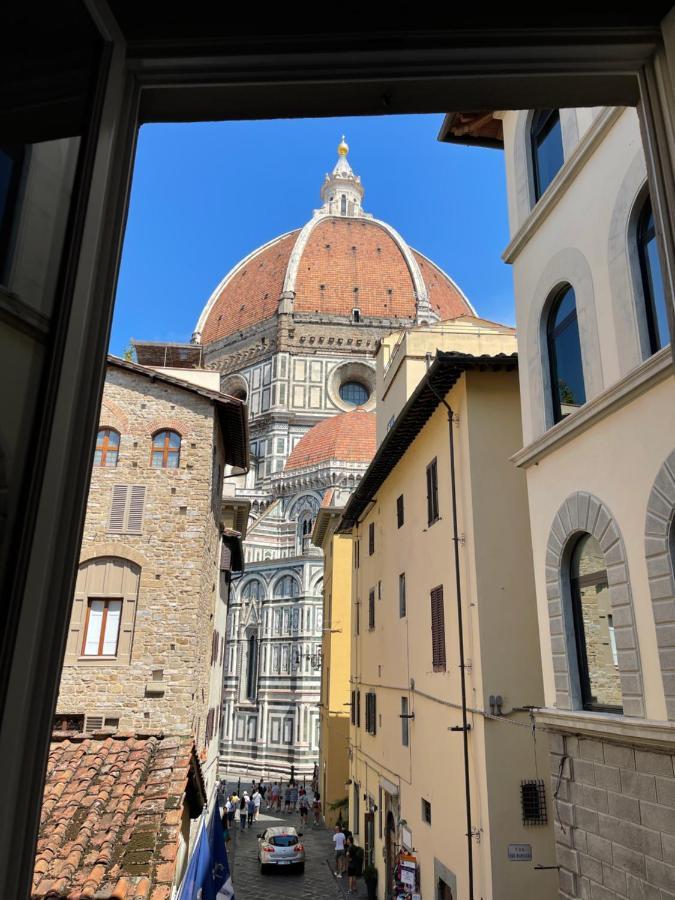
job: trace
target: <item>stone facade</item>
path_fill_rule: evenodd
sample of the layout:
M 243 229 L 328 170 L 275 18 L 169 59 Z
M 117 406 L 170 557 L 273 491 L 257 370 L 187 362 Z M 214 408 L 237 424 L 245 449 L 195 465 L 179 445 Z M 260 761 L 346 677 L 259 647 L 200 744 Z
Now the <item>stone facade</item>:
M 596 900 L 614 900 L 627 897 L 631 900 L 667 900 L 675 895 L 675 757 L 672 753 L 602 739 L 553 733 L 550 737 L 551 755 L 551 791 L 555 799 L 555 825 L 557 858 L 560 866 L 560 896 Z
M 229 435 L 222 436 L 214 401 L 191 387 L 134 365 L 112 361 L 108 366 L 100 419 L 101 428 L 113 428 L 121 435 L 116 466 L 93 465 L 76 589 L 56 716 L 61 724 L 77 716 L 85 716 L 85 730 L 104 728 L 195 735 L 197 746 L 204 756 L 218 731 L 219 701 L 209 710 L 209 684 L 222 679 L 225 607 L 228 597 L 228 578 L 219 569 L 221 488 Z M 85 655 L 84 647 L 89 601 L 113 597 L 122 599 L 119 638 L 115 652 L 104 655 Z M 174 429 L 182 436 L 178 468 L 157 468 L 150 466 L 152 434 L 164 429 Z M 115 522 L 112 505 L 119 493 L 126 502 L 123 515 Z M 220 635 L 213 625 L 222 622 Z

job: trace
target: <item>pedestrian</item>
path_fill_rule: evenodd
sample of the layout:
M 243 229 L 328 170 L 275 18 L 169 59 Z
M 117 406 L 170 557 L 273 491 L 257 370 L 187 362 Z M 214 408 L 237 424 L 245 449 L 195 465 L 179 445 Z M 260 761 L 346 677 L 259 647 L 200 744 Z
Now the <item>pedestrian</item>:
M 255 809 L 254 816 L 256 822 L 259 817 L 260 808 L 262 800 L 262 796 L 259 790 L 257 788 L 252 797 L 254 804 Z
M 294 783 L 290 791 L 290 800 L 292 812 L 296 810 L 298 799 L 298 788 Z
M 284 791 L 284 812 L 290 812 L 291 804 L 291 788 L 287 785 Z
M 230 829 L 233 827 L 234 819 L 235 819 L 236 805 L 235 800 L 233 795 L 229 795 L 226 805 L 228 825 Z
M 309 812 L 309 803 L 305 794 L 299 799 L 299 810 L 301 823 L 306 827 L 307 823 Z
M 356 880 L 362 873 L 363 857 L 363 849 L 354 845 L 353 838 L 349 838 L 346 843 L 345 854 L 347 868 L 348 882 L 348 887 L 347 894 L 357 893 Z
M 319 826 L 321 822 L 321 806 L 320 795 L 318 791 L 314 793 L 313 803 L 312 806 L 313 806 L 314 824 Z
M 248 824 L 249 830 L 253 825 L 253 823 L 256 811 L 256 806 L 253 797 L 250 797 L 248 801 L 247 807 L 248 819 Z
M 226 845 L 230 842 L 229 817 L 229 813 L 228 804 L 230 804 L 229 798 L 226 802 L 224 811 L 222 815 L 221 821 L 223 828 L 224 837 L 224 841 Z
M 336 878 L 342 878 L 342 874 L 344 866 L 345 848 L 345 837 L 339 826 L 336 824 L 332 839 L 334 844 L 336 868 L 335 873 Z
M 246 829 L 247 814 L 248 796 L 248 792 L 244 791 L 240 801 L 239 808 L 239 816 L 240 830 L 243 831 Z
M 277 783 L 278 782 L 274 782 L 270 790 L 270 801 L 267 808 L 273 810 L 278 807 L 279 799 L 279 787 Z
M 264 801 L 266 794 L 267 790 L 267 786 L 261 781 L 260 783 L 259 781 L 259 790 L 262 798 Z

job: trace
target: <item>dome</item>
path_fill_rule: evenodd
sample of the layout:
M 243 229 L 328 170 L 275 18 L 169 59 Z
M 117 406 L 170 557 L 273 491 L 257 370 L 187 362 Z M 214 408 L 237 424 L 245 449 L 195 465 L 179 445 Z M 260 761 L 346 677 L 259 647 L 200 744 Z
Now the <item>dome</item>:
M 285 466 L 285 471 L 300 469 L 334 460 L 345 462 L 368 464 L 373 458 L 376 448 L 376 413 L 356 409 L 327 418 L 311 428 L 300 440 L 290 454 Z
M 284 234 L 260 247 L 235 266 L 218 285 L 204 308 L 196 327 L 195 339 L 207 345 L 275 317 L 283 300 L 285 312 L 350 318 L 357 309 L 360 322 L 367 318 L 393 320 L 395 325 L 447 320 L 464 314 L 475 315 L 472 306 L 454 281 L 428 258 L 408 245 L 394 228 L 364 212 L 361 205 L 364 190 L 359 177 L 353 173 L 346 157 L 348 147 L 342 140 L 337 165 L 321 187 L 322 206 L 304 227 Z

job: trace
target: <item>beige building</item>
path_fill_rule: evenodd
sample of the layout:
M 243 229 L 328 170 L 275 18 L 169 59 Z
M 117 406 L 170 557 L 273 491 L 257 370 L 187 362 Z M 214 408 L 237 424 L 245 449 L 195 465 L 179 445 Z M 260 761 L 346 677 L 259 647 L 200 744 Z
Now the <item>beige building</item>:
M 323 592 L 323 619 L 319 757 L 319 786 L 326 823 L 330 825 L 346 818 L 349 786 L 350 694 L 351 613 L 352 603 L 352 535 L 336 533 L 348 494 L 330 489 L 325 496 L 318 513 L 312 536 L 313 543 L 323 551 L 324 567 Z M 344 805 L 338 805 L 342 799 L 347 801 Z
M 554 802 L 548 783 L 547 745 L 533 730 L 529 709 L 543 700 L 525 479 L 508 459 L 522 444 L 514 330 L 475 318 L 464 318 L 437 326 L 415 329 L 384 342 L 378 360 L 378 417 L 384 415 L 389 426 L 358 489 L 347 504 L 339 531 L 351 533 L 354 547 L 351 674 L 350 827 L 378 874 L 378 897 L 420 894 L 423 898 L 553 898 L 557 892 L 555 873 L 534 867 L 554 865 L 553 832 Z
M 512 238 L 503 256 L 514 270 L 521 373 L 523 444 L 512 460 L 527 477 L 546 704 L 536 720 L 551 731 L 551 765 L 558 791 L 557 851 L 562 898 L 675 897 L 675 603 L 673 516 L 675 508 L 675 387 L 666 308 L 673 301 L 663 283 L 638 118 L 635 109 L 605 108 L 497 112 L 489 124 L 465 117 L 462 127 L 470 142 L 491 128 L 504 147 Z M 458 116 L 445 120 L 449 138 L 458 133 Z
M 231 527 L 241 521 L 222 499 L 224 477 L 236 466 L 238 471 L 247 467 L 248 447 L 245 404 L 218 391 L 218 374 L 190 369 L 154 370 L 110 356 L 105 385 L 72 613 L 56 715 L 56 727 L 88 733 L 129 732 L 194 736 L 209 792 L 216 778 L 226 618 L 231 571 L 242 571 L 241 535 Z

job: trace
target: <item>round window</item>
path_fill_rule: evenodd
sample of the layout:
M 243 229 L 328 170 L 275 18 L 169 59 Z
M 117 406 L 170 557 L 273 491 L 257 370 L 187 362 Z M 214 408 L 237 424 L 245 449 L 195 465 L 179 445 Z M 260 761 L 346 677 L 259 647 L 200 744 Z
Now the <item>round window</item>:
M 346 402 L 358 406 L 365 404 L 368 400 L 370 395 L 368 389 L 361 383 L 354 381 L 349 381 L 340 385 L 339 392 L 341 399 Z

